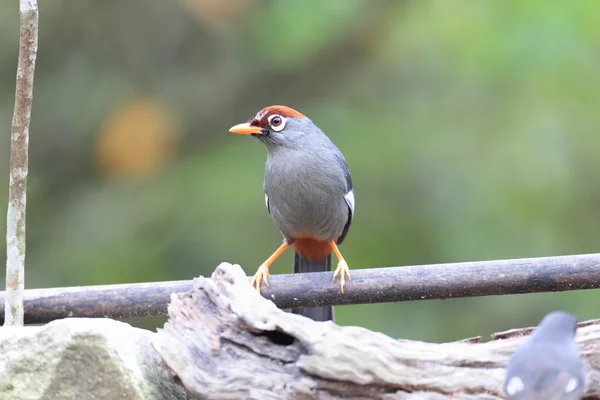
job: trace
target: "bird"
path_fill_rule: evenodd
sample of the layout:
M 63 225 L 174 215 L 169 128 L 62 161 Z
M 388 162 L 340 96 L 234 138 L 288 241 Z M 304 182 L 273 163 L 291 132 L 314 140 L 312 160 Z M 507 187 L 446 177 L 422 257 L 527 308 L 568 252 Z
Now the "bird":
M 514 353 L 508 365 L 504 386 L 504 391 L 508 399 L 523 400 L 570 400 L 581 399 L 585 390 L 585 369 L 577 349 L 575 338 L 577 326 L 577 318 L 568 312 L 562 311 L 553 311 L 546 315 L 532 334 Z
M 233 126 L 229 132 L 242 135 L 250 135 L 261 141 L 267 148 L 263 187 L 266 207 L 275 224 L 283 236 L 283 244 L 260 265 L 251 282 L 259 292 L 263 281 L 268 286 L 269 267 L 289 246 L 295 249 L 293 273 L 331 271 L 331 254 L 335 253 L 338 263 L 332 279 L 340 278 L 340 292 L 344 293 L 347 278 L 351 280 L 349 268 L 338 247 L 344 240 L 349 230 L 354 215 L 355 201 L 351 175 L 344 156 L 328 137 L 306 116 L 292 108 L 281 105 L 273 105 L 264 108 L 246 122 Z M 329 306 L 291 309 L 293 313 L 303 315 L 317 321 L 333 320 L 333 308 Z

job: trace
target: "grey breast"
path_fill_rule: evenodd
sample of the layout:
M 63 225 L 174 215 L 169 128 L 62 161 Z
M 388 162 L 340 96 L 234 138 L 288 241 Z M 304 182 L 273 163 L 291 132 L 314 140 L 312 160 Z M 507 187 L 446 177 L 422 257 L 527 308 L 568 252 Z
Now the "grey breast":
M 508 397 L 512 399 L 574 400 L 581 398 L 585 385 L 585 373 L 580 359 L 577 354 L 576 345 L 571 338 L 565 339 L 555 339 L 549 342 L 535 343 L 530 342 L 518 349 L 508 366 L 509 382 L 511 377 L 519 377 L 528 387 L 521 392 Z
M 321 240 L 336 240 L 341 234 L 349 215 L 348 206 L 344 198 L 346 187 L 344 172 L 339 164 L 329 152 L 321 153 L 302 150 L 290 150 L 284 151 L 269 151 L 265 169 L 265 192 L 268 197 L 270 214 L 281 232 L 288 239 L 310 237 Z

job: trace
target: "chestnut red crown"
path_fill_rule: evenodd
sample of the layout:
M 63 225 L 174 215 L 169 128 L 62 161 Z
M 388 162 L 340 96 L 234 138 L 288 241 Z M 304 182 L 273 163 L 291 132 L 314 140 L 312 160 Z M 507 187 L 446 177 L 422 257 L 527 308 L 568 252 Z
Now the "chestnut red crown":
M 257 126 L 265 128 L 269 128 L 269 123 L 268 118 L 272 115 L 279 115 L 286 118 L 302 118 L 306 116 L 297 111 L 289 107 L 281 105 L 274 105 L 272 106 L 266 107 L 259 111 L 254 117 L 249 120 L 251 126 Z
M 263 109 L 253 118 L 249 119 L 246 123 L 238 124 L 229 129 L 230 132 L 237 134 L 242 134 L 259 135 L 264 134 L 266 130 L 282 131 L 285 127 L 285 120 L 289 118 L 304 118 L 304 115 L 293 109 L 282 105 L 274 105 Z

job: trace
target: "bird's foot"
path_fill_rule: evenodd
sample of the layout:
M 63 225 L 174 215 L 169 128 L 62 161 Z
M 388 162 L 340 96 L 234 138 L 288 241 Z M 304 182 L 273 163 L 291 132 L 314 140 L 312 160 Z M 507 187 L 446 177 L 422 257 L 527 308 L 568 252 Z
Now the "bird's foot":
M 264 264 L 262 264 L 258 269 L 254 276 L 253 277 L 251 283 L 251 285 L 255 286 L 257 291 L 260 293 L 261 282 L 264 280 L 266 286 L 268 287 L 269 285 L 268 281 L 269 271 L 268 267 Z
M 339 274 L 340 278 L 340 283 L 341 293 L 344 293 L 345 281 L 345 277 L 347 274 L 348 279 L 352 280 L 351 279 L 349 268 L 345 260 L 341 259 L 343 260 L 340 260 L 334 273 L 333 280 L 334 281 Z

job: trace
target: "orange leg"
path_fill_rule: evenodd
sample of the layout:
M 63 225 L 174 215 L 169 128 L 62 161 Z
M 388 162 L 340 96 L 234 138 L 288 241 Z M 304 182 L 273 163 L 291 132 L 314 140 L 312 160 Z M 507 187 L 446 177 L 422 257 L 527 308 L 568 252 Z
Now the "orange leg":
M 338 260 L 338 265 L 334 273 L 333 279 L 334 281 L 339 274 L 340 280 L 341 293 L 344 293 L 345 279 L 346 274 L 349 280 L 351 279 L 348 266 L 346 262 L 340 252 L 334 240 L 329 242 L 329 243 Z
M 271 265 L 289 246 L 285 241 L 259 268 L 252 279 L 251 284 L 256 286 L 256 289 L 259 293 L 260 291 L 261 282 L 264 280 L 267 287 L 269 286 L 268 279 L 269 272 L 269 268 Z

